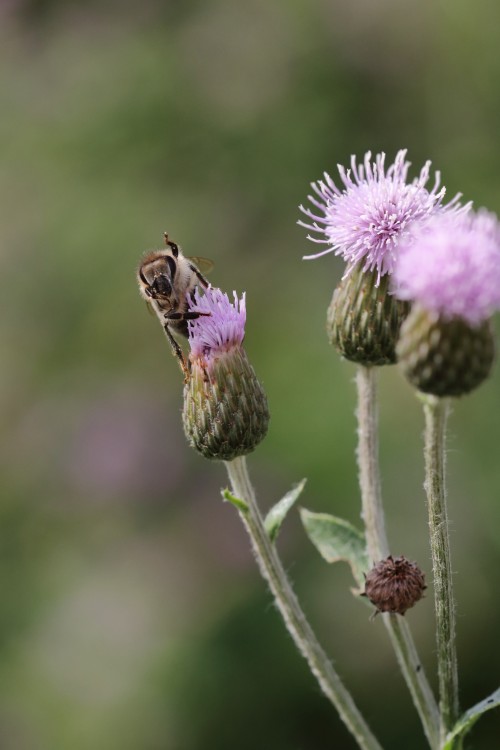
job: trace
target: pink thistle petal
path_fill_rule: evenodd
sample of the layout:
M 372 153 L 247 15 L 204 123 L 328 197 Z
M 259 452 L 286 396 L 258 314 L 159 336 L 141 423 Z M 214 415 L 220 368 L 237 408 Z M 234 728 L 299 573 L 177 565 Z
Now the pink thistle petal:
M 436 215 L 420 225 L 415 225 L 399 246 L 399 255 L 393 274 L 393 291 L 399 298 L 417 302 L 429 311 L 440 315 L 447 319 L 459 317 L 474 325 L 479 324 L 500 308 L 500 225 L 495 215 L 483 209 L 477 213 Z
M 192 302 L 188 305 L 191 312 L 210 313 L 188 322 L 189 341 L 192 357 L 197 358 L 201 357 L 208 358 L 219 353 L 229 351 L 233 348 L 241 345 L 244 339 L 246 318 L 245 292 L 239 300 L 235 291 L 233 305 L 227 295 L 217 288 L 209 287 L 202 295 L 197 287 Z
M 446 206 L 442 204 L 446 190 L 441 186 L 441 174 L 436 172 L 432 189 L 425 188 L 430 178 L 431 161 L 427 161 L 416 178 L 408 184 L 407 179 L 410 162 L 406 160 L 407 151 L 403 149 L 397 153 L 394 163 L 386 168 L 384 152 L 377 154 L 373 162 L 371 152 L 366 153 L 361 164 L 357 164 L 355 156 L 351 156 L 350 169 L 346 170 L 341 164 L 337 166 L 343 189 L 339 190 L 332 178 L 325 172 L 323 179 L 311 185 L 315 194 L 307 197 L 313 208 L 301 206 L 300 210 L 312 223 L 298 222 L 316 236 L 308 236 L 311 241 L 329 244 L 329 250 L 303 257 L 307 259 L 319 257 L 330 252 L 343 257 L 347 261 L 346 277 L 355 265 L 361 262 L 364 271 L 378 270 L 378 279 L 383 275 L 393 272 L 398 252 L 398 243 L 409 231 L 414 222 L 423 220 L 437 212 L 466 212 L 471 205 L 461 206 L 459 202 L 460 195 L 455 196 Z

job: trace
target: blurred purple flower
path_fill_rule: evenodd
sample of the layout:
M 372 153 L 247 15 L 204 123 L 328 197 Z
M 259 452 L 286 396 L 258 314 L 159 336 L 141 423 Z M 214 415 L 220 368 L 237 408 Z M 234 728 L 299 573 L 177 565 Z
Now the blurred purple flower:
M 400 245 L 400 251 L 393 277 L 393 288 L 398 297 L 417 302 L 429 311 L 440 315 L 447 319 L 459 317 L 474 325 L 479 324 L 500 308 L 500 225 L 495 215 L 483 209 L 477 213 L 435 216 L 423 224 L 416 226 Z
M 182 484 L 186 463 L 175 428 L 177 407 L 167 402 L 159 409 L 158 400 L 134 387 L 126 386 L 98 397 L 84 399 L 78 406 L 79 411 L 74 429 L 65 438 L 66 444 L 62 454 L 64 461 L 64 472 L 76 497 L 84 497 L 87 504 L 91 500 L 150 502 L 171 494 Z
M 200 317 L 188 323 L 190 348 L 192 357 L 197 358 L 201 357 L 210 359 L 210 355 L 230 351 L 233 347 L 242 345 L 245 333 L 246 312 L 244 292 L 240 300 L 234 291 L 234 304 L 230 302 L 228 296 L 219 289 L 209 287 L 202 296 L 197 288 L 190 307 L 191 311 L 210 313 L 210 315 Z
M 434 185 L 430 191 L 425 186 L 429 179 L 431 162 L 427 161 L 417 178 L 407 184 L 407 175 L 410 164 L 405 158 L 407 150 L 399 150 L 394 163 L 385 170 L 385 153 L 377 154 L 372 164 L 370 151 L 366 153 L 363 164 L 357 165 L 355 156 L 351 156 L 351 169 L 345 170 L 343 166 L 337 165 L 344 188 L 340 190 L 328 174 L 324 173 L 324 179 L 311 184 L 317 196 L 309 195 L 308 199 L 314 208 L 299 206 L 301 210 L 313 223 L 297 222 L 319 236 L 307 236 L 313 242 L 330 245 L 327 249 L 313 255 L 303 256 L 307 259 L 316 258 L 331 252 L 342 256 L 347 262 L 346 277 L 357 262 L 364 261 L 362 271 L 378 270 L 378 284 L 380 277 L 393 271 L 397 256 L 396 249 L 401 238 L 406 235 L 413 222 L 424 219 L 436 211 L 467 211 L 471 205 L 459 206 L 460 193 L 445 206 L 441 205 L 446 189 L 440 186 L 440 173 L 436 171 Z

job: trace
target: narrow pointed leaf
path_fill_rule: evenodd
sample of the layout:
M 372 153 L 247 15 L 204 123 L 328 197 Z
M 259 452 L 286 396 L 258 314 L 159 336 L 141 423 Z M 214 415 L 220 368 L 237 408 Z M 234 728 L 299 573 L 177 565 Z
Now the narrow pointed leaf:
M 238 511 L 247 514 L 249 509 L 247 503 L 243 500 L 233 495 L 228 489 L 223 489 L 221 493 L 224 500 L 229 502 L 234 505 Z
M 500 706 L 500 687 L 487 698 L 480 702 L 464 713 L 458 721 L 453 729 L 447 736 L 445 743 L 441 750 L 453 750 L 455 740 L 469 731 L 482 714 L 496 707 Z
M 305 509 L 301 509 L 301 518 L 307 534 L 312 542 L 326 561 L 332 563 L 344 560 L 350 565 L 355 581 L 360 589 L 364 589 L 364 573 L 370 569 L 366 548 L 366 542 L 363 533 L 351 524 L 343 519 L 324 513 L 315 513 Z
M 305 478 L 295 486 L 277 503 L 270 509 L 264 521 L 265 527 L 271 541 L 274 542 L 278 534 L 282 524 L 288 512 L 293 506 L 302 492 L 305 486 L 307 480 Z

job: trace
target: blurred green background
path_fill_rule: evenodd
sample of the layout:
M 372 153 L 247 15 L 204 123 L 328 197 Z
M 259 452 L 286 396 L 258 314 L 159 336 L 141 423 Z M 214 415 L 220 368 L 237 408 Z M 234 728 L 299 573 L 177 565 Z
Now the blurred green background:
M 3 0 L 0 5 L 0 191 L 2 478 L 0 510 L 0 743 L 2 750 L 313 750 L 356 747 L 293 648 L 257 572 L 236 512 L 220 500 L 225 471 L 190 452 L 180 426 L 182 379 L 156 320 L 149 316 L 136 290 L 135 269 L 142 251 L 160 245 L 164 229 L 190 254 L 208 256 L 217 263 L 211 280 L 225 289 L 248 292 L 247 350 L 269 396 L 272 415 L 269 436 L 248 462 L 264 509 L 304 476 L 310 478 L 301 504 L 360 522 L 355 466 L 354 368 L 332 352 L 324 334 L 325 311 L 343 264 L 331 255 L 311 263 L 300 260 L 312 247 L 296 222 L 310 182 L 356 154 L 408 147 L 415 174 L 427 157 L 442 174 L 450 196 L 459 191 L 479 205 L 500 211 L 500 57 L 498 50 L 500 7 L 496 1 L 325 0 L 176 2 Z M 498 687 L 500 668 L 497 581 L 500 550 L 499 370 L 473 395 L 456 403 L 450 427 L 449 455 L 451 532 L 457 597 L 462 706 L 467 708 Z M 344 679 L 387 750 L 424 748 L 425 742 L 383 628 L 351 594 L 347 568 L 327 565 L 315 553 L 293 512 L 280 537 L 279 547 L 305 608 Z M 417 560 L 430 577 L 421 449 L 422 416 L 415 397 L 395 367 L 380 371 L 383 486 L 393 551 Z M 432 593 L 407 615 L 434 684 L 435 660 Z M 468 744 L 477 750 L 497 748 L 500 720 L 493 712 L 480 721 Z

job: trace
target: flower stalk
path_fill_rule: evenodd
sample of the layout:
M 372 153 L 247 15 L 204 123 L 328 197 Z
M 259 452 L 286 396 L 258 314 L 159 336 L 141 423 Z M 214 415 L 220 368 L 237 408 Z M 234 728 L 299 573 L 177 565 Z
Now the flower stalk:
M 445 435 L 448 412 L 448 401 L 431 396 L 423 397 L 425 420 L 425 489 L 427 496 L 429 518 L 430 540 L 433 566 L 439 688 L 441 724 L 440 729 L 442 742 L 459 716 L 457 656 L 455 636 L 456 632 L 450 549 L 446 501 L 445 468 Z
M 362 750 L 383 750 L 376 739 L 317 639 L 298 601 L 275 548 L 270 540 L 257 504 L 254 491 L 248 474 L 245 457 L 241 456 L 229 462 L 225 462 L 233 493 L 248 506 L 248 511 L 239 508 L 240 515 L 250 537 L 255 557 L 262 575 L 267 582 L 287 628 L 297 647 L 307 661 L 323 692 L 337 710 L 341 718 Z
M 382 500 L 378 456 L 378 421 L 376 383 L 376 373 L 373 367 L 358 366 L 356 379 L 358 398 L 357 418 L 358 422 L 358 449 L 357 453 L 362 506 L 362 515 L 365 527 L 368 554 L 373 563 L 389 556 L 389 549 Z M 402 617 L 395 614 L 383 613 L 382 618 L 389 635 L 405 680 L 422 723 L 423 728 L 431 748 L 439 748 L 439 728 L 440 724 L 438 707 L 422 666 L 408 623 Z

